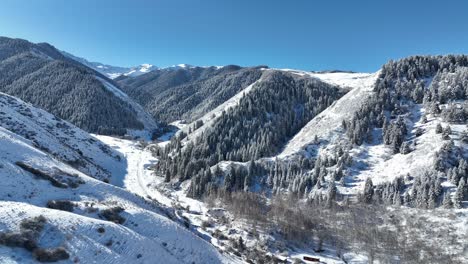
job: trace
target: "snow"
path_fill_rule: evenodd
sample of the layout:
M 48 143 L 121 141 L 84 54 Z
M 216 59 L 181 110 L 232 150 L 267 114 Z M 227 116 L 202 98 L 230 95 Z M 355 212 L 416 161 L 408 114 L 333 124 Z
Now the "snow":
M 76 161 L 80 161 L 77 169 L 87 174 L 99 179 L 111 178 L 118 175 L 112 173 L 114 168 L 118 168 L 120 164 L 118 160 L 120 159 L 119 153 L 114 151 L 92 137 L 87 133 L 67 122 L 59 119 L 49 113 L 37 108 L 14 97 L 0 93 L 0 125 L 1 127 L 24 137 L 26 141 L 40 149 L 43 149 L 57 159 L 71 163 Z
M 109 146 L 123 154 L 127 162 L 127 167 L 125 173 L 122 187 L 143 197 L 154 199 L 167 206 L 171 206 L 172 201 L 163 195 L 155 188 L 150 188 L 156 181 L 154 173 L 150 169 L 157 161 L 152 155 L 149 149 L 138 145 L 140 143 L 130 140 L 120 139 L 107 136 L 97 135 L 94 136 Z
M 137 115 L 138 119 L 144 126 L 144 130 L 128 130 L 128 134 L 136 138 L 141 138 L 146 140 L 150 140 L 152 136 L 153 131 L 158 127 L 155 120 L 144 110 L 142 106 L 137 103 L 121 90 L 112 84 L 108 82 L 104 79 L 96 76 L 97 79 L 102 82 L 105 87 L 115 95 L 124 101 L 130 104 L 130 105 L 135 111 Z
M 339 137 L 342 133 L 341 128 L 342 120 L 350 119 L 353 115 L 365 101 L 372 92 L 373 86 L 380 72 L 371 74 L 361 73 L 315 73 L 299 72 L 296 74 L 302 74 L 318 78 L 325 82 L 336 85 L 352 88 L 352 90 L 336 101 L 329 107 L 314 118 L 299 131 L 286 145 L 284 149 L 278 156 L 280 159 L 303 151 L 305 147 L 312 145 L 316 135 L 320 139 L 330 139 Z
M 71 256 L 70 261 L 78 260 L 83 263 L 95 263 L 97 258 L 102 263 L 153 263 L 157 259 L 164 260 L 164 263 L 228 263 L 228 259 L 220 255 L 215 248 L 191 231 L 166 216 L 171 216 L 171 210 L 154 201 L 143 198 L 146 183 L 152 176 L 147 169 L 154 160 L 149 152 L 138 151 L 137 143 L 132 141 L 122 141 L 122 149 L 111 150 L 85 132 L 43 111 L 10 96 L 0 94 L 0 114 L 9 118 L 0 118 L 0 178 L 3 182 L 0 186 L 0 232 L 13 231 L 18 230 L 20 222 L 27 218 L 42 215 L 47 218 L 46 231 L 42 233 L 39 242 L 40 247 L 64 246 Z M 80 183 L 75 187 L 61 188 L 55 187 L 47 180 L 39 178 L 16 165 L 18 160 L 49 175 L 58 173 L 67 179 L 75 180 Z M 31 253 L 21 249 L 0 246 L 0 263 L 30 263 L 34 262 Z M 100 219 L 96 210 L 111 208 L 119 205 L 125 210 L 120 214 L 127 219 L 122 225 Z M 75 155 L 76 149 L 82 149 L 82 159 L 88 161 L 87 167 L 78 170 L 56 158 L 62 155 L 52 155 L 57 152 L 63 155 Z M 45 208 L 48 200 L 70 200 L 76 205 L 72 213 Z M 97 180 L 100 166 L 108 168 L 113 185 Z M 28 139 L 16 133 L 28 134 L 22 131 L 35 131 L 36 135 L 32 136 Z M 97 233 L 97 227 L 105 227 L 105 233 Z M 113 241 L 112 245 L 106 246 L 109 240 Z
M 202 240 L 172 221 L 161 215 L 161 211 L 157 207 L 153 209 L 154 205 L 149 205 L 142 199 L 122 189 L 95 180 L 77 171 L 70 167 L 52 159 L 46 154 L 36 150 L 21 138 L 1 128 L 0 132 L 2 160 L 2 167 L 0 171 L 3 183 L 0 187 L 0 230 L 14 230 L 16 225 L 23 219 L 41 214 L 47 218 L 51 224 L 57 227 L 64 236 L 72 236 L 71 240 L 61 242 L 69 249 L 72 256 L 76 256 L 86 263 L 94 259 L 94 252 L 101 250 L 103 262 L 107 259 L 115 259 L 120 263 L 127 263 L 138 254 L 143 254 L 142 263 L 150 263 L 156 257 L 163 257 L 167 263 L 189 263 L 193 260 L 221 262 L 221 257 Z M 57 167 L 82 179 L 84 183 L 72 191 L 65 189 L 52 187 L 46 180 L 37 180 L 13 164 L 18 160 L 24 161 L 35 167 L 46 171 Z M 85 202 L 95 203 L 95 208 L 104 208 L 117 204 L 125 208 L 124 217 L 128 220 L 121 226 L 99 219 L 92 213 L 86 213 Z M 79 205 L 79 209 L 75 209 L 76 213 L 63 212 L 51 209 L 41 208 L 49 199 L 64 199 L 71 200 Z M 102 250 L 104 241 L 96 231 L 98 226 L 105 226 L 107 237 L 123 243 L 120 245 L 114 243 L 112 251 Z M 168 245 L 162 246 L 162 241 Z
M 122 75 L 126 76 L 135 77 L 160 68 L 153 65 L 145 63 L 138 66 L 130 67 L 124 67 L 108 65 L 102 63 L 96 62 L 91 62 L 83 58 L 78 57 L 64 51 L 60 52 L 65 56 L 85 65 L 97 71 L 111 79 L 114 79 Z
M 444 128 L 449 124 L 441 120 L 441 118 L 427 115 L 427 123 L 421 123 L 420 118 L 426 110 L 420 105 L 414 105 L 410 113 L 406 118 L 410 123 L 408 127 L 413 127 L 406 140 L 412 140 L 416 142 L 414 150 L 407 154 L 394 154 L 392 150 L 381 142 L 374 144 L 364 144 L 352 150 L 351 154 L 355 164 L 352 168 L 352 179 L 347 179 L 355 183 L 354 188 L 339 188 L 340 192 L 345 193 L 354 193 L 358 191 L 362 191 L 365 180 L 370 176 L 374 184 L 379 184 L 391 181 L 399 176 L 403 177 L 409 174 L 412 176 L 419 176 L 429 169 L 433 168 L 436 152 L 440 150 L 447 140 L 443 140 L 441 134 L 435 134 L 436 124 L 441 123 Z M 462 143 L 465 149 L 467 145 L 460 141 L 460 133 L 465 130 L 465 124 L 450 124 L 452 131 L 451 139 L 454 139 L 456 145 L 460 146 Z M 419 137 L 414 136 L 417 128 L 423 129 L 424 133 Z M 448 187 L 453 187 L 453 185 L 446 182 L 442 184 Z

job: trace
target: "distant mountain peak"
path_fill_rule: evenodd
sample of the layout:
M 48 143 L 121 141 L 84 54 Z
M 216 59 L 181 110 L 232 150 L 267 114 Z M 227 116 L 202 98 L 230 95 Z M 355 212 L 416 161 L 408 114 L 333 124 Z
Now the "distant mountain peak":
M 126 67 L 114 66 L 105 64 L 98 62 L 91 62 L 83 58 L 75 56 L 67 52 L 63 51 L 62 52 L 65 56 L 70 58 L 83 64 L 95 70 L 112 79 L 114 79 L 122 75 L 135 77 L 159 68 L 151 64 L 146 63 L 136 66 L 130 67 Z

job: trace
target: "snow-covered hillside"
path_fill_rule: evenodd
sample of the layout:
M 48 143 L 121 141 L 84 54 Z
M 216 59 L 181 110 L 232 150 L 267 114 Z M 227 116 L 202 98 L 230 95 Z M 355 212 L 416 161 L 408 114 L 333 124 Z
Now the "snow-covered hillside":
M 37 257 L 37 249 L 51 249 L 63 248 L 69 256 L 67 262 L 98 263 L 153 263 L 157 259 L 164 260 L 164 263 L 221 263 L 227 261 L 212 246 L 178 223 L 178 219 L 171 210 L 160 206 L 156 201 L 147 200 L 125 189 L 128 175 L 134 173 L 130 168 L 134 161 L 128 160 L 125 152 L 111 149 L 85 132 L 64 121 L 60 120 L 45 112 L 10 96 L 0 94 L 0 178 L 2 182 L 0 186 L 0 235 L 7 246 L 0 246 L 0 263 L 35 263 L 33 255 Z M 33 240 L 34 248 L 16 243 L 12 239 L 32 238 L 24 232 L 24 223 L 28 221 L 36 221 L 41 214 L 45 219 L 45 224 Z M 94 179 L 109 178 L 113 185 Z
M 363 73 L 313 73 L 288 70 L 291 72 L 303 76 L 305 75 L 320 79 L 325 82 L 343 87 L 351 88 L 352 90 L 338 100 L 324 111 L 315 117 L 296 134 L 287 144 L 282 152 L 278 156 L 283 158 L 301 151 L 309 145 L 313 144 L 316 136 L 320 140 L 329 140 L 334 137 L 334 133 L 341 130 L 342 121 L 350 118 L 359 108 L 372 91 L 374 82 L 378 76 L 379 72 L 371 74 Z M 343 134 L 341 132 L 338 136 Z
M 115 169 L 119 170 L 121 157 L 119 153 L 106 146 L 82 130 L 67 122 L 59 119 L 47 112 L 37 108 L 14 97 L 0 93 L 0 126 L 22 137 L 35 147 L 53 156 L 57 159 L 63 162 L 71 165 L 82 172 L 102 180 L 107 179 L 112 181 L 119 176 Z

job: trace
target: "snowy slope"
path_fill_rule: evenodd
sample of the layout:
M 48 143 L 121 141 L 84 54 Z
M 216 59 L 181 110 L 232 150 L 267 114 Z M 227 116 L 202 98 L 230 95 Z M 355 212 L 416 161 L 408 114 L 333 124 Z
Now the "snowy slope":
M 135 130 L 129 130 L 128 132 L 131 136 L 138 137 L 148 140 L 150 140 L 153 132 L 158 126 L 154 119 L 144 110 L 142 106 L 137 103 L 121 90 L 113 85 L 102 78 L 96 76 L 96 78 L 103 83 L 105 87 L 115 95 L 121 99 L 126 102 L 133 108 L 137 115 L 139 121 L 143 124 L 145 129 L 143 131 Z
M 333 138 L 336 132 L 341 130 L 342 121 L 351 118 L 355 111 L 356 112 L 372 91 L 374 84 L 379 72 L 371 74 L 361 73 L 312 73 L 296 71 L 290 71 L 290 72 L 304 76 L 304 75 L 313 77 L 334 85 L 338 85 L 344 87 L 352 88 L 353 89 L 321 113 L 314 118 L 297 133 L 287 144 L 284 149 L 278 156 L 282 158 L 299 152 L 309 145 L 313 144 L 313 141 L 316 135 L 320 139 L 326 139 Z
M 347 180 L 356 184 L 353 188 L 340 188 L 341 193 L 355 193 L 362 190 L 366 179 L 370 177 L 374 184 L 379 184 L 392 181 L 395 177 L 403 177 L 409 174 L 413 176 L 417 176 L 421 175 L 426 171 L 433 168 L 437 152 L 449 141 L 443 140 L 441 135 L 435 132 L 438 123 L 445 127 L 449 124 L 443 121 L 440 117 L 435 117 L 431 115 L 427 115 L 427 123 L 422 123 L 419 118 L 427 111 L 420 105 L 415 105 L 410 113 L 406 118 L 411 124 L 412 129 L 408 134 L 407 139 L 412 140 L 416 143 L 413 147 L 413 151 L 407 154 L 394 154 L 390 148 L 381 142 L 374 144 L 364 144 L 352 150 L 352 156 L 358 166 L 351 167 L 351 177 Z M 460 136 L 466 127 L 464 124 L 450 124 L 453 133 L 450 136 L 456 146 L 461 146 L 462 149 L 468 149 L 468 146 L 460 140 Z M 419 137 L 415 137 L 415 132 L 418 128 L 425 132 Z M 446 187 L 457 187 L 448 181 L 442 184 Z
M 98 62 L 91 62 L 83 58 L 78 57 L 64 51 L 61 51 L 63 55 L 74 60 L 83 64 L 95 70 L 112 79 L 114 79 L 122 75 L 127 76 L 135 77 L 146 73 L 150 71 L 158 69 L 159 68 L 155 66 L 150 64 L 142 64 L 137 66 L 131 67 L 126 67 L 114 66 L 105 64 Z
M 154 174 L 154 172 L 151 167 L 156 164 L 157 160 L 152 155 L 149 149 L 141 146 L 137 142 L 130 140 L 120 139 L 108 136 L 98 135 L 94 135 L 100 140 L 112 148 L 122 153 L 127 162 L 127 168 L 122 187 L 143 197 L 154 199 L 167 206 L 171 206 L 173 201 L 164 196 L 155 188 L 156 184 L 161 182 Z
M 150 64 L 141 64 L 141 65 L 129 68 L 128 71 L 121 73 L 123 72 L 117 73 L 119 72 L 110 73 L 108 74 L 110 78 L 114 79 L 121 75 L 127 76 L 134 77 L 147 73 L 154 70 L 158 69 L 159 68 L 155 66 Z
M 83 263 L 154 263 L 157 259 L 168 263 L 219 263 L 227 261 L 213 247 L 165 215 L 174 217 L 170 210 L 161 208 L 157 203 L 151 202 L 121 188 L 98 181 L 53 157 L 48 149 L 39 146 L 33 141 L 13 132 L 19 129 L 9 130 L 0 126 L 0 177 L 2 181 L 0 188 L 0 232 L 9 232 L 18 230 L 20 221 L 42 214 L 47 220 L 47 225 L 38 242 L 40 247 L 64 247 L 70 255 L 69 262 L 79 261 Z M 51 149 L 73 153 L 65 147 L 63 142 L 75 142 L 74 134 L 85 133 L 77 129 L 70 130 L 60 127 L 54 129 L 54 136 L 65 138 L 55 142 L 50 132 L 41 127 L 41 123 L 34 123 L 38 119 L 45 123 L 45 116 L 50 118 L 51 126 L 63 121 L 53 122 L 51 115 L 27 105 L 16 99 L 8 96 L 2 96 L 2 113 L 9 110 L 4 101 L 12 101 L 8 121 L 24 125 L 20 128 L 27 130 L 29 125 L 36 127 L 38 142 L 49 140 Z M 26 263 L 33 262 L 31 253 L 23 249 L 0 246 L 0 262 Z M 99 215 L 99 211 L 118 206 L 125 210 L 119 214 L 126 219 L 122 225 L 103 220 Z M 45 208 L 48 200 L 68 200 L 74 203 L 73 213 Z M 125 155 L 118 153 L 122 160 L 112 163 L 114 172 L 126 177 L 129 163 Z M 17 113 L 15 107 L 30 110 L 33 114 L 26 116 Z M 55 186 L 52 181 L 44 178 L 41 174 L 50 176 L 66 186 Z M 41 173 L 34 172 L 21 166 L 19 162 Z M 96 230 L 102 226 L 105 231 L 100 233 Z M 90 144 L 90 151 L 99 151 Z M 90 140 L 89 134 L 85 140 Z M 28 118 L 33 119 L 27 123 Z
M 0 126 L 12 132 L 25 138 L 34 146 L 53 156 L 61 161 L 72 165 L 80 171 L 98 179 L 106 179 L 119 177 L 114 171 L 115 168 L 119 168 L 120 153 L 114 151 L 97 140 L 84 131 L 65 121 L 59 119 L 47 112 L 37 108 L 14 97 L 0 93 Z

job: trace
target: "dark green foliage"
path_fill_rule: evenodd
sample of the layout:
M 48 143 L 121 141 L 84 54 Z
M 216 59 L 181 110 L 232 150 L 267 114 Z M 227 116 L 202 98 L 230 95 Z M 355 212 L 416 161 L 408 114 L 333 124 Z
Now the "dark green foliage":
M 47 207 L 53 209 L 61 210 L 64 211 L 73 212 L 74 205 L 75 204 L 68 200 L 51 200 L 47 202 Z
M 65 57 L 53 47 L 47 44 L 35 44 L 22 40 L 16 39 L 0 38 L 0 91 L 15 96 L 72 123 L 89 132 L 112 134 L 125 134 L 126 128 L 139 129 L 143 128 L 131 106 L 117 97 L 111 92 L 107 90 L 104 86 L 95 76 L 107 79 L 98 73 L 72 60 Z
M 14 163 L 24 170 L 32 174 L 37 178 L 49 181 L 53 186 L 60 188 L 77 188 L 81 184 L 85 182 L 76 175 L 69 174 L 54 167 L 53 171 L 44 171 L 40 169 L 35 168 L 31 165 L 25 163 L 20 161 Z
M 262 74 L 261 70 L 257 68 L 243 68 L 231 65 L 218 69 L 215 67 L 196 67 L 176 70 L 170 69 L 166 69 L 158 70 L 133 78 L 124 79 L 119 81 L 125 91 L 140 104 L 158 120 L 169 122 L 182 119 L 189 121 L 195 120 L 233 96 L 252 83 L 259 79 Z
M 52 248 L 48 249 L 38 248 L 33 251 L 33 255 L 36 260 L 40 262 L 57 262 L 57 261 L 69 259 L 70 256 L 68 252 L 62 247 L 58 247 L 56 248 Z
M 21 232 L 25 233 L 27 232 L 31 232 L 34 234 L 40 234 L 42 231 L 47 220 L 46 219 L 44 216 L 40 215 L 40 216 L 23 220 L 20 224 L 20 228 Z
M 383 138 L 384 144 L 389 145 L 391 145 L 394 151 L 394 153 L 396 153 L 400 152 L 400 148 L 404 141 L 407 130 L 406 125 L 401 117 L 398 117 L 396 121 L 392 121 L 388 126 L 385 121 L 384 123 L 383 130 Z
M 371 178 L 367 178 L 364 186 L 364 190 L 362 198 L 364 203 L 371 204 L 373 200 L 374 190 L 373 182 L 372 182 Z
M 65 184 L 55 179 L 54 177 L 47 173 L 33 167 L 29 165 L 19 161 L 15 163 L 15 164 L 24 170 L 29 172 L 39 178 L 42 179 L 49 181 L 53 186 L 60 188 L 66 188 L 69 187 Z
M 38 248 L 37 244 L 37 240 L 43 230 L 46 223 L 46 218 L 41 215 L 33 218 L 28 218 L 21 221 L 20 226 L 20 232 L 0 232 L 0 245 L 4 245 L 10 247 L 19 247 L 24 248 L 29 251 L 36 250 Z
M 124 223 L 126 219 L 119 214 L 125 210 L 121 207 L 113 207 L 101 211 L 99 214 L 99 216 L 107 220 L 118 224 L 122 224 Z

